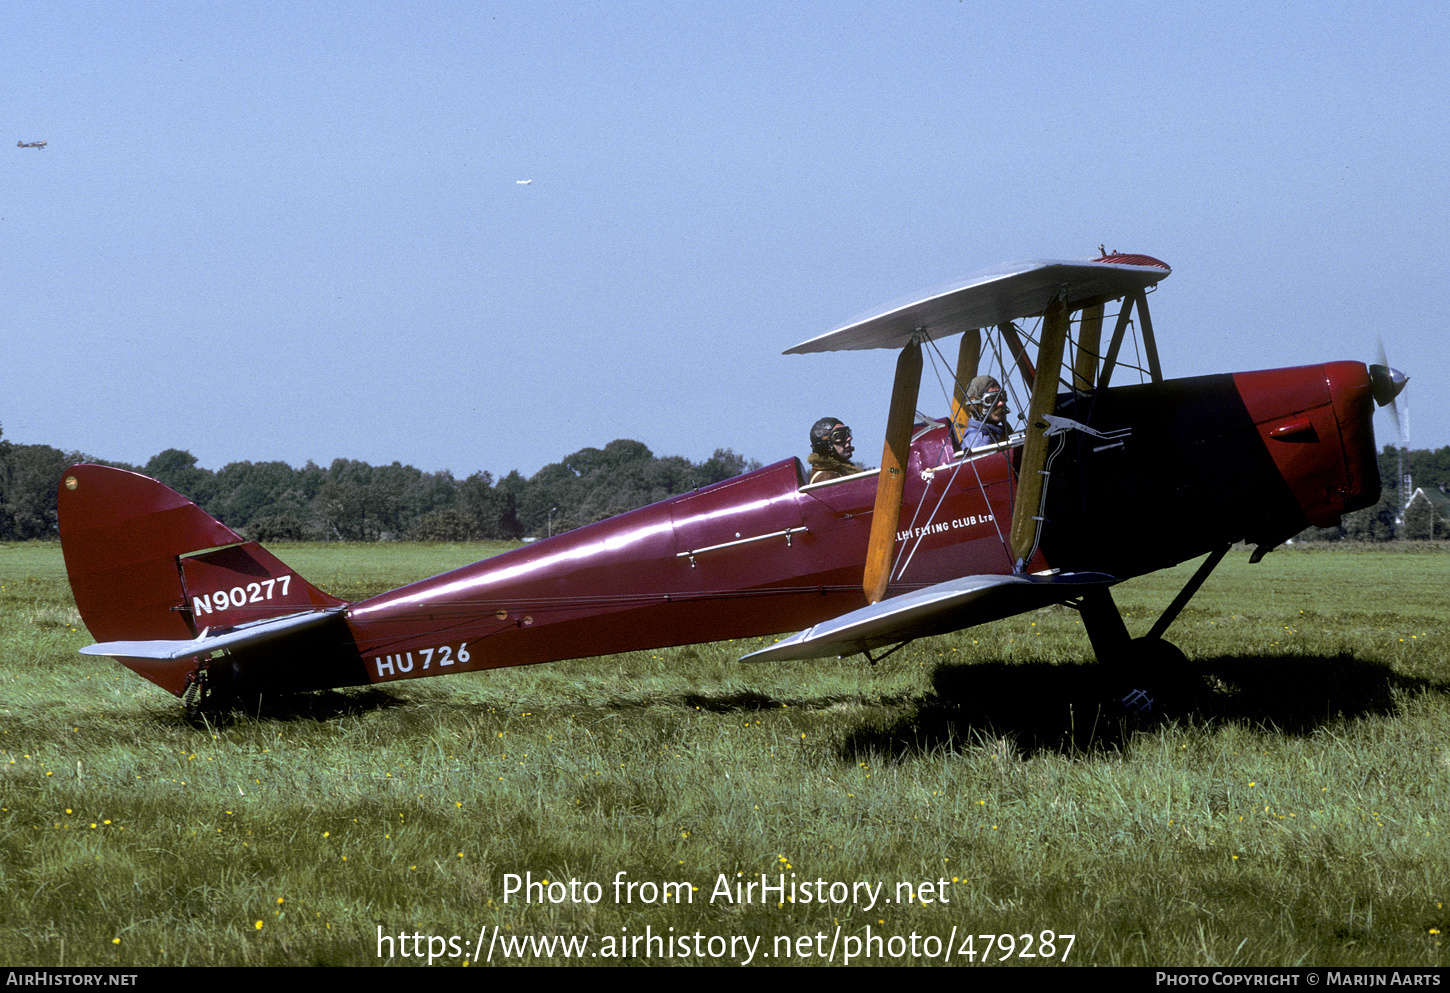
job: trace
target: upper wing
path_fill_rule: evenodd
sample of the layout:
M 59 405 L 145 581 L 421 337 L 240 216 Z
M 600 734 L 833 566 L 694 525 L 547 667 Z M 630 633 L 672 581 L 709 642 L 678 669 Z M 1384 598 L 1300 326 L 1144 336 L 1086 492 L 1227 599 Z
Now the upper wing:
M 741 661 L 770 661 L 844 656 L 921 637 L 942 634 L 1076 598 L 1092 587 L 1108 587 L 1119 581 L 1114 577 L 1099 573 L 1077 573 L 1048 576 L 976 575 L 951 580 L 882 601 L 826 621 L 767 648 L 744 656 Z
M 785 354 L 872 348 L 904 348 L 918 329 L 924 328 L 935 338 L 1042 314 L 1050 302 L 1065 288 L 1069 310 L 1127 295 L 1157 283 L 1171 271 L 1166 264 L 1146 256 L 1118 255 L 1111 261 L 1025 260 L 986 268 L 932 294 L 868 316 L 787 350 Z

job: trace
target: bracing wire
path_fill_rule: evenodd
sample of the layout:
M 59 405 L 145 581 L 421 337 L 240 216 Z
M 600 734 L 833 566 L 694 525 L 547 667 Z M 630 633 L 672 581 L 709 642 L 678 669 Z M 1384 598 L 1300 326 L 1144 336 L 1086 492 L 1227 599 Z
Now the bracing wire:
M 925 501 L 918 503 L 907 529 L 908 545 L 893 571 L 897 580 L 903 576 L 932 526 L 948 493 L 953 491 L 964 466 L 970 465 L 984 505 L 991 517 L 999 542 L 1010 557 L 1007 538 L 974 458 L 963 450 L 952 466 L 950 478 L 928 511 Z M 989 357 L 985 364 L 989 374 L 995 369 L 997 379 L 1010 396 L 1020 421 L 1027 412 L 1019 394 L 1017 378 L 1009 372 L 1008 348 L 999 327 L 978 329 L 985 336 L 984 357 Z M 938 341 L 925 335 L 921 341 L 927 344 L 938 386 L 949 408 L 956 390 L 965 392 L 967 384 L 960 381 L 955 365 L 943 353 Z M 1081 316 L 1076 321 L 1080 333 L 1074 337 L 1070 323 L 1063 361 L 1054 372 L 1058 386 L 1070 392 L 1075 391 L 1075 378 L 1072 372 L 1077 366 L 1077 357 L 1086 349 L 1081 340 Z M 1133 340 L 1134 361 L 1129 362 L 1118 359 L 1115 365 L 1137 372 L 1141 383 L 1148 377 L 1141 350 L 1141 338 L 1137 322 L 1130 317 L 1126 325 Z M 1029 347 L 1040 349 L 1040 318 L 1027 328 L 1013 324 L 1026 352 Z M 1100 367 L 1105 355 L 1100 343 L 1097 350 L 1086 350 Z M 1122 314 L 1121 309 L 1112 314 L 1104 314 L 1102 320 L 1117 320 Z M 1049 465 L 1063 446 L 1060 442 L 1049 456 Z M 1013 371 L 1020 369 L 1020 363 L 1015 358 L 1010 361 Z M 1015 498 L 1015 485 L 1008 504 Z M 918 527 L 924 515 L 926 525 Z
M 907 528 L 907 533 L 914 536 L 893 570 L 896 580 L 903 576 L 931 528 L 947 495 L 952 492 L 963 467 L 972 465 L 972 474 L 1004 551 L 1008 553 L 1007 539 L 976 464 L 979 459 L 968 457 L 964 451 L 952 467 L 951 476 L 941 490 L 929 511 L 925 510 L 924 502 L 918 504 Z M 949 377 L 952 384 L 958 384 L 956 373 L 936 342 L 929 338 L 923 338 L 931 346 L 928 353 L 932 356 L 933 372 L 949 405 L 952 395 L 947 389 L 941 366 L 952 369 Z M 987 335 L 1000 377 L 999 382 L 1006 381 L 1010 389 L 1011 379 L 1007 376 L 996 334 L 990 329 Z M 925 524 L 918 533 L 918 525 L 925 511 Z M 964 391 L 967 384 L 960 384 Z M 1012 394 L 1015 403 L 1015 390 Z

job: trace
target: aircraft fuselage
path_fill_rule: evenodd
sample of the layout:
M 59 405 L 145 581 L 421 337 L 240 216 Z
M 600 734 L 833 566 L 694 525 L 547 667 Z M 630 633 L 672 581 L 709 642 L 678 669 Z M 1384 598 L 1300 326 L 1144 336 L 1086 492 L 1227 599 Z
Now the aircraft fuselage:
M 861 574 L 877 482 L 875 471 L 807 486 L 800 462 L 789 460 L 527 546 L 350 606 L 339 622 L 351 644 L 325 681 L 376 682 L 797 630 L 865 605 Z M 1362 363 L 1339 363 L 1115 388 L 1059 398 L 1058 415 L 1080 425 L 1061 432 L 1049 463 L 1042 537 L 1024 572 L 1094 570 L 1124 579 L 1187 560 L 1232 540 L 1274 545 L 1310 524 L 1325 525 L 1379 498 L 1367 371 Z M 911 448 L 888 597 L 964 575 L 1011 573 L 1013 565 L 1004 540 L 1014 498 L 1020 443 L 963 454 L 955 452 L 949 426 L 919 425 Z

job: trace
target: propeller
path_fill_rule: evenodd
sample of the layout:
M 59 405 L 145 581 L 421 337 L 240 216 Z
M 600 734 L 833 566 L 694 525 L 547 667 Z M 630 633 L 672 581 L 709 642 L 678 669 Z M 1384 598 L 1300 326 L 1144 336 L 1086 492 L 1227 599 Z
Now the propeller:
M 1397 435 L 1403 446 L 1404 429 L 1397 399 L 1408 383 L 1408 376 L 1389 365 L 1382 339 L 1379 343 L 1379 364 L 1370 365 L 1368 369 L 1371 380 L 1372 396 L 1379 407 L 1389 406 L 1395 420 Z
M 1409 376 L 1385 364 L 1376 364 L 1369 367 L 1373 396 L 1379 406 L 1392 405 L 1392 413 L 1397 412 L 1396 399 L 1408 383 Z
M 1397 441 L 1398 462 L 1396 486 L 1399 493 L 1398 505 L 1402 511 L 1406 504 L 1408 487 L 1404 467 L 1405 454 L 1408 442 L 1408 428 L 1406 422 L 1408 411 L 1408 397 L 1405 410 L 1406 417 L 1402 417 L 1397 399 L 1408 383 L 1408 376 L 1389 365 L 1382 339 L 1378 342 L 1380 363 L 1368 366 L 1372 396 L 1379 407 L 1389 406 L 1395 422 Z

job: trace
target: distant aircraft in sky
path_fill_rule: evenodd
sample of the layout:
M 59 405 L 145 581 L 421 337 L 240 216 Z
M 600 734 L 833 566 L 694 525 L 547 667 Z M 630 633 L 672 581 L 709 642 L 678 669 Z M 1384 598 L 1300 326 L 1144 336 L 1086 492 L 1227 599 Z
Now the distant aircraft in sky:
M 516 183 L 518 185 L 528 185 L 532 183 L 532 179 L 524 179 L 522 180 L 517 180 Z
M 43 140 L 42 141 L 30 142 L 17 141 L 17 148 L 44 148 L 49 143 Z

